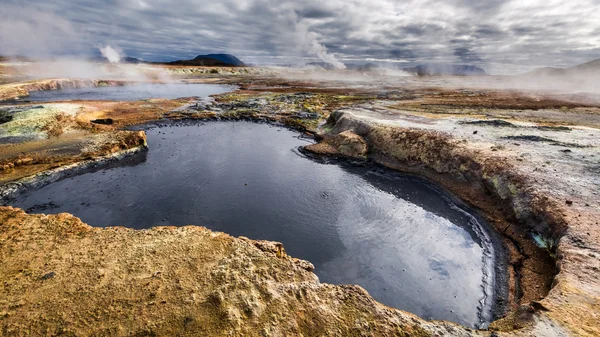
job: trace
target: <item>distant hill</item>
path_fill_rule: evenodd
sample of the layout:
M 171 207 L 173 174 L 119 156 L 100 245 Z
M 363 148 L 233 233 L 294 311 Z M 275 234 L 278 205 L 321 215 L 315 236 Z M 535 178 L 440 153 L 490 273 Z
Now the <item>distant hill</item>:
M 118 61 L 120 62 L 119 63 L 134 64 L 145 63 L 149 63 L 147 62 L 136 58 L 130 57 L 124 57 Z M 109 63 L 109 61 L 106 57 L 102 56 L 94 56 L 96 57 L 91 57 L 86 60 L 88 61 L 98 63 Z
M 199 55 L 195 58 L 191 60 L 179 60 L 171 62 L 165 63 L 171 65 L 194 66 L 213 66 L 236 67 L 242 67 L 246 66 L 243 62 L 236 57 L 232 55 L 228 54 L 210 54 L 206 55 Z
M 140 64 L 138 63 L 148 63 L 144 61 L 136 58 L 130 57 L 125 57 L 120 60 L 121 63 Z
M 527 76 L 546 77 L 571 77 L 594 76 L 600 76 L 600 58 L 592 61 L 579 65 L 567 68 L 547 67 L 534 70 L 523 75 Z
M 190 60 L 180 60 L 169 62 L 149 62 L 132 57 L 123 57 L 118 63 L 133 64 L 139 64 L 143 63 L 148 64 L 163 64 L 172 65 L 195 66 L 211 66 L 234 67 L 242 67 L 246 65 L 235 56 L 228 54 L 210 54 L 206 55 L 200 55 Z M 96 56 L 87 59 L 89 60 L 87 61 L 99 63 L 107 63 L 110 61 L 103 56 Z
M 569 69 L 580 71 L 590 71 L 599 72 L 600 70 L 600 59 L 595 59 L 597 60 L 590 61 L 586 63 L 570 68 Z
M 525 74 L 523 75 L 544 76 L 561 76 L 565 74 L 566 73 L 566 69 L 562 68 L 550 67 L 546 67 L 542 68 L 536 69 Z
M 420 76 L 478 76 L 487 75 L 487 73 L 482 69 L 478 67 L 470 65 L 462 65 L 440 64 L 424 64 L 413 67 L 403 68 L 404 71 Z

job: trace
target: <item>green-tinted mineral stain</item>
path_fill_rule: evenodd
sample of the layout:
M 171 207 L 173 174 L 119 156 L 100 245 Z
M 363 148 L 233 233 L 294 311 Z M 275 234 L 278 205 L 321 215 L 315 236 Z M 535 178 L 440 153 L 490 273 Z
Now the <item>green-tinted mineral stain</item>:
M 295 129 L 313 131 L 311 132 L 316 132 L 319 124 L 319 120 L 310 119 L 288 118 L 284 120 L 284 124 L 287 126 Z
M 507 186 L 510 192 L 513 197 L 517 195 L 519 191 L 519 190 L 518 186 L 512 183 L 508 183 Z
M 79 111 L 79 107 L 72 105 L 53 105 L 42 107 L 38 106 L 34 108 L 17 112 L 12 115 L 12 120 L 6 123 L 0 125 L 0 138 L 5 137 L 27 137 L 35 139 L 47 138 L 47 133 L 42 129 L 59 114 L 64 113 L 74 115 Z
M 326 134 L 331 133 L 333 129 L 332 130 L 332 126 L 328 124 L 323 124 L 325 125 L 320 126 L 319 131 Z
M 490 176 L 484 175 L 484 178 L 486 178 L 490 181 L 491 181 L 493 186 L 494 186 L 495 191 L 499 194 L 502 199 L 506 199 L 508 196 L 503 193 L 505 190 L 501 181 L 500 177 L 496 175 L 494 176 Z
M 257 111 L 252 109 L 237 109 L 229 111 L 220 114 L 219 116 L 226 119 L 228 119 L 251 118 L 249 119 L 257 118 Z
M 536 233 L 532 233 L 532 237 L 537 246 L 543 249 L 547 250 L 550 255 L 550 256 L 555 257 L 554 251 L 556 250 L 557 245 L 557 241 L 553 238 L 549 237 L 545 237 L 541 234 Z
M 316 132 L 324 119 L 328 117 L 329 113 L 338 107 L 358 103 L 370 98 L 365 96 L 338 95 L 315 93 L 263 93 L 251 94 L 235 92 L 218 95 L 217 100 L 222 104 L 231 104 L 234 108 L 219 115 L 225 118 L 252 118 L 264 113 L 275 114 L 281 116 L 291 116 L 282 120 L 287 126 L 302 130 L 306 130 Z M 296 116 L 305 113 L 317 115 L 306 118 Z

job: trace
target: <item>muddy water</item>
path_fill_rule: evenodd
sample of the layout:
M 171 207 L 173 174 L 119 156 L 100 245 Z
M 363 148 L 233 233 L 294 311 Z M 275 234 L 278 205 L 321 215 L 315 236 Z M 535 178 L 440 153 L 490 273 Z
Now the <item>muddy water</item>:
M 140 84 L 135 85 L 116 87 L 97 87 L 55 90 L 47 91 L 32 91 L 26 100 L 36 102 L 66 101 L 69 100 L 100 100 L 123 101 L 129 101 L 153 98 L 173 99 L 183 97 L 206 97 L 210 95 L 223 93 L 234 90 L 231 86 L 208 84 Z
M 121 225 L 136 228 L 146 228 L 159 225 L 201 225 L 231 234 L 283 242 L 288 254 L 314 262 L 320 281 L 338 284 L 357 284 L 367 289 L 374 298 L 387 305 L 409 311 L 428 319 L 443 319 L 475 327 L 489 320 L 494 286 L 494 248 L 480 221 L 442 191 L 419 178 L 398 174 L 379 168 L 347 163 L 325 163 L 304 157 L 295 149 L 308 143 L 292 131 L 272 126 L 247 122 L 211 122 L 204 125 L 162 127 L 147 131 L 150 150 L 139 156 L 129 158 L 115 166 L 65 179 L 19 197 L 14 204 L 30 211 L 50 213 L 71 212 L 93 226 Z

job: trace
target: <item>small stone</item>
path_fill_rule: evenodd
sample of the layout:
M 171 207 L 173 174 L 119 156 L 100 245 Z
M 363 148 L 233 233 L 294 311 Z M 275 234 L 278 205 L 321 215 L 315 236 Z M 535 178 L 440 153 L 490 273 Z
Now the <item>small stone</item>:
M 573 204 L 573 201 L 569 200 L 566 200 L 566 204 L 570 206 Z
M 476 130 L 472 132 L 474 133 L 472 134 L 477 134 L 479 132 Z
M 48 280 L 53 278 L 57 275 L 56 274 L 55 272 L 50 272 L 46 274 L 41 277 L 42 280 Z

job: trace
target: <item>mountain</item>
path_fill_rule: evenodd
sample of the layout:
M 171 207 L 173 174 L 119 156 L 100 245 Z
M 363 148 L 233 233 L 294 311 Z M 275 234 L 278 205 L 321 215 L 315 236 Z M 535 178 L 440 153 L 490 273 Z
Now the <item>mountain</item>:
M 119 63 L 134 64 L 145 63 L 149 63 L 147 62 L 136 58 L 130 57 L 124 57 L 119 60 Z M 86 59 L 87 61 L 97 63 L 109 63 L 109 61 L 106 57 L 102 56 L 93 56 L 95 57 L 90 57 Z
M 562 68 L 550 67 L 546 67 L 542 68 L 536 69 L 525 74 L 525 75 L 540 76 L 561 76 L 565 74 L 566 73 L 566 69 Z
M 202 59 L 215 59 L 229 65 L 239 67 L 245 66 L 245 64 L 240 60 L 236 57 L 230 54 L 209 54 L 207 55 L 200 55 L 195 58 L 195 60 Z
M 146 63 L 148 63 L 144 61 L 136 58 L 130 57 L 125 57 L 120 60 L 120 63 L 128 63 L 133 64 Z
M 420 76 L 478 76 L 487 75 L 487 73 L 482 69 L 478 67 L 470 65 L 462 65 L 440 64 L 423 64 L 414 67 L 404 68 L 403 70 L 410 73 Z
M 582 64 L 568 68 L 546 67 L 534 70 L 523 75 L 527 76 L 546 77 L 567 77 L 600 76 L 600 59 L 598 59 Z
M 165 63 L 171 65 L 196 66 L 213 66 L 236 67 L 242 67 L 246 66 L 243 62 L 236 57 L 232 55 L 228 54 L 210 54 L 206 55 L 199 55 L 191 60 L 179 60 L 171 62 Z
M 590 61 L 586 63 L 570 68 L 567 69 L 569 69 L 577 71 L 588 71 L 599 72 L 600 70 L 600 59 L 595 59 L 597 60 Z

